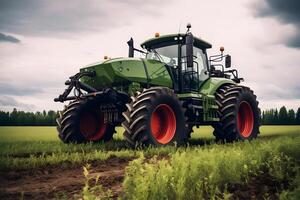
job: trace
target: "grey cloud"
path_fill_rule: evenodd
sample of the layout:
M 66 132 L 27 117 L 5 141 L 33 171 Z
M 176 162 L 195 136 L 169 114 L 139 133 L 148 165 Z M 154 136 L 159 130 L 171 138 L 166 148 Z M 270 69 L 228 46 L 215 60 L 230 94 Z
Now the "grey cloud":
M 37 94 L 43 92 L 43 90 L 39 88 L 33 87 L 29 87 L 25 85 L 19 86 L 9 84 L 5 83 L 0 83 L 0 94 L 3 95 L 7 95 L 24 96 Z
M 54 36 L 65 33 L 93 31 L 104 31 L 113 28 L 119 27 L 123 25 L 129 24 L 132 18 L 148 15 L 153 15 L 158 9 L 150 5 L 162 5 L 162 2 L 158 0 L 147 0 L 143 1 L 137 0 L 124 1 L 118 0 L 89 0 L 85 1 L 77 0 L 69 0 L 62 2 L 59 0 L 50 0 L 52 1 L 42 0 L 37 1 L 35 0 L 0 0 L 0 30 L 19 34 L 40 35 Z
M 278 0 L 265 0 L 265 5 L 261 7 L 257 14 L 260 16 L 276 16 L 280 18 L 283 22 L 294 23 L 299 23 L 300 15 L 299 11 L 300 5 L 300 1 L 296 0 L 284 0 L 286 1 Z
M 289 38 L 286 44 L 287 44 L 287 46 L 296 48 L 300 48 L 300 28 L 298 28 L 297 33 L 297 35 L 291 38 Z
M 22 103 L 18 101 L 14 98 L 10 96 L 1 96 L 0 99 L 0 109 L 3 110 L 12 110 L 12 108 L 16 108 L 20 110 L 34 110 L 36 108 L 35 105 Z
M 0 106 L 6 106 L 4 107 L 9 106 L 17 106 L 18 104 L 18 103 L 14 98 L 7 96 L 2 96 L 0 99 Z
M 262 83 L 257 82 L 255 85 L 257 89 L 255 92 L 258 94 L 259 99 L 263 100 L 267 100 L 286 99 L 291 99 L 289 100 L 296 99 L 300 99 L 300 87 L 298 86 L 281 85 L 275 84 L 270 84 Z
M 296 85 L 298 86 L 292 87 L 291 91 L 293 95 L 296 99 L 300 99 L 300 85 Z M 300 102 L 299 103 L 300 105 Z
M 273 16 L 279 19 L 282 23 L 287 24 L 292 24 L 294 25 L 296 29 L 296 34 L 286 40 L 285 43 L 287 46 L 296 48 L 300 48 L 300 1 L 298 0 L 265 0 L 265 3 L 263 7 L 262 5 L 264 4 L 260 4 L 257 8 L 259 12 L 256 13 L 258 17 L 266 17 Z
M 20 43 L 20 40 L 12 36 L 1 33 L 0 34 L 0 42 L 7 42 L 16 43 Z

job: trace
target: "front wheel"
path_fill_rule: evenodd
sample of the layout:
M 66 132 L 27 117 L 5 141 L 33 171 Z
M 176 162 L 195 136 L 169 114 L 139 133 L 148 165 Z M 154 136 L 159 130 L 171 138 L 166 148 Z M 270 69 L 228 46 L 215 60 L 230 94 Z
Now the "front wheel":
M 217 140 L 220 140 L 230 142 L 237 140 L 250 140 L 257 137 L 259 133 L 259 113 L 258 102 L 255 95 L 254 96 L 253 91 L 246 87 L 242 86 L 232 85 L 227 85 L 229 86 L 224 86 L 218 89 L 216 93 L 216 100 L 219 107 L 219 112 L 220 122 L 214 125 L 214 134 Z
M 127 105 L 128 110 L 122 114 L 126 120 L 121 124 L 125 128 L 124 137 L 129 143 L 133 145 L 139 144 L 161 146 L 175 144 L 179 145 L 185 142 L 187 137 L 186 132 L 187 125 L 186 124 L 186 119 L 184 115 L 185 110 L 175 93 L 170 88 L 156 87 L 146 89 L 135 97 L 132 97 L 133 101 Z
M 88 98 L 84 100 L 77 100 L 70 103 L 63 111 L 59 112 L 59 118 L 57 118 L 57 129 L 59 134 L 59 138 L 65 143 L 71 143 L 93 142 L 106 141 L 111 140 L 115 131 L 115 127 L 113 124 L 106 122 L 102 113 L 99 108 L 99 103 L 96 99 Z

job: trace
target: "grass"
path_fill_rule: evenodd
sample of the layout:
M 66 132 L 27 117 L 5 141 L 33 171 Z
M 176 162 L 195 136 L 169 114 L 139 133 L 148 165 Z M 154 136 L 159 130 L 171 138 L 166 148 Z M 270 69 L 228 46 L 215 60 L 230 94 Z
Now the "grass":
M 194 132 L 188 146 L 179 148 L 173 147 L 134 149 L 128 147 L 122 136 L 123 128 L 117 128 L 117 132 L 112 142 L 93 144 L 64 144 L 58 139 L 55 127 L 0 127 L 0 170 L 15 170 L 32 169 L 53 166 L 65 167 L 86 165 L 94 161 L 102 161 L 111 157 L 130 158 L 136 158 L 127 168 L 123 187 L 124 193 L 121 198 L 128 199 L 200 199 L 204 198 L 217 199 L 228 199 L 233 195 L 230 190 L 238 184 L 246 185 L 252 181 L 251 177 L 269 176 L 279 184 L 276 188 L 277 193 L 272 195 L 266 191 L 264 198 L 280 197 L 284 199 L 291 199 L 299 194 L 300 132 L 300 126 L 261 126 L 261 133 L 256 140 L 249 142 L 239 142 L 231 144 L 214 144 L 213 130 L 209 125 L 198 128 L 194 128 Z M 281 183 L 289 183 L 288 187 L 283 187 Z M 93 191 L 93 188 L 86 190 L 86 194 L 91 195 L 88 191 Z
M 291 186 L 295 178 L 295 174 L 299 173 L 300 155 L 300 135 L 293 138 L 289 137 L 276 138 L 270 141 L 261 141 L 257 140 L 252 142 L 238 143 L 223 145 L 212 145 L 201 148 L 194 148 L 180 149 L 175 153 L 170 155 L 170 158 L 159 160 L 155 157 L 150 162 L 141 157 L 131 162 L 127 170 L 126 177 L 123 184 L 124 190 L 124 199 L 224 199 L 233 195 L 231 191 L 233 187 L 238 184 L 251 184 L 251 178 L 256 177 L 261 177 L 266 178 L 271 177 L 278 192 L 284 188 L 281 184 L 287 182 Z M 263 194 L 266 199 L 273 199 L 275 195 L 267 190 Z M 262 187 L 255 184 L 254 187 Z M 264 184 L 268 184 L 267 179 Z
M 59 142 L 59 138 L 57 136 L 56 127 L 41 127 L 19 126 L 12 126 L 14 127 L 6 126 L 0 126 L 0 143 L 7 142 L 13 142 L 11 143 L 20 142 L 33 142 L 37 141 L 39 142 L 44 141 L 51 142 L 51 141 L 55 142 Z M 300 126 L 294 125 L 296 126 L 263 126 L 260 128 L 261 132 L 260 137 L 287 135 L 300 134 Z M 213 128 L 209 126 L 203 126 L 198 128 L 194 128 L 193 139 L 201 138 L 206 139 L 214 139 L 212 134 Z M 122 133 L 124 128 L 117 127 L 117 134 L 114 135 L 114 139 L 123 139 Z
M 39 142 L 43 141 L 52 142 L 60 142 L 60 141 L 57 135 L 56 127 L 41 127 L 21 126 L 0 126 L 0 141 L 1 143 L 6 142 L 12 143 L 19 142 L 34 142 L 38 141 Z M 213 129 L 209 126 L 205 126 L 198 128 L 194 128 L 195 134 L 193 134 L 193 138 L 213 138 L 212 133 Z M 117 132 L 118 133 L 114 135 L 114 139 L 120 140 L 124 139 L 122 134 L 124 130 L 123 128 L 119 127 L 116 128 Z M 292 130 L 297 129 L 296 125 Z M 300 125 L 298 129 L 299 131 L 300 129 Z
M 73 144 L 64 144 L 58 139 L 56 129 L 55 127 L 0 127 L 0 169 L 7 169 L 14 168 L 18 169 L 47 166 L 49 164 L 57 164 L 65 162 L 73 164 L 80 164 L 95 160 L 103 160 L 109 158 L 110 156 L 125 157 L 135 157 L 143 153 L 146 155 L 169 154 L 181 149 L 185 149 L 184 147 L 178 148 L 171 147 L 161 148 L 149 148 L 141 150 L 135 150 L 128 148 L 127 144 L 122 138 L 123 128 L 117 128 L 117 134 L 113 136 L 115 140 L 107 143 L 91 144 L 93 143 L 75 145 Z M 300 134 L 300 126 L 262 126 L 261 131 L 260 140 L 278 138 L 276 137 L 287 136 L 293 138 Z M 214 142 L 212 134 L 213 129 L 209 126 L 204 126 L 197 129 L 194 127 L 194 132 L 189 143 L 191 148 L 196 148 L 203 147 L 203 144 L 213 144 Z M 210 148 L 214 148 L 212 145 Z
M 6 142 L 12 142 L 10 143 L 29 141 L 27 142 L 40 141 L 46 141 L 48 142 L 53 141 L 58 141 L 58 138 L 56 132 L 56 128 L 54 127 L 40 127 L 20 126 L 0 126 L 0 141 L 1 143 Z

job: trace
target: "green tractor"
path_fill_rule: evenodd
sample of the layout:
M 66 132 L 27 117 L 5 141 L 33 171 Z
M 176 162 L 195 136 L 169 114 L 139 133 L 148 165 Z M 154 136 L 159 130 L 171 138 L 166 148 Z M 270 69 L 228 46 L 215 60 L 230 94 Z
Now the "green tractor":
M 63 94 L 53 100 L 57 102 L 71 101 L 59 114 L 57 121 L 57 129 L 61 140 L 66 143 L 74 143 L 108 141 L 112 139 L 116 126 L 122 125 L 124 129 L 124 136 L 128 143 L 134 146 L 138 144 L 146 145 L 161 146 L 174 144 L 179 145 L 184 144 L 190 137 L 194 126 L 211 125 L 214 129 L 213 133 L 217 141 L 231 142 L 238 140 L 249 140 L 257 137 L 259 130 L 259 112 L 258 103 L 252 90 L 239 84 L 243 79 L 238 77 L 238 73 L 236 69 L 224 70 L 231 67 L 231 56 L 223 54 L 224 48 L 220 48 L 221 54 L 208 57 L 207 50 L 212 47 L 208 42 L 193 36 L 190 30 L 191 26 L 188 24 L 186 33 L 182 33 L 160 36 L 156 34 L 154 38 L 148 40 L 141 44 L 142 50 L 136 49 L 132 38 L 127 42 L 129 47 L 129 57 L 109 59 L 81 68 L 79 72 L 64 83 L 67 87 Z M 133 56 L 135 51 L 145 54 L 145 58 L 137 58 Z M 222 65 L 224 59 L 226 67 Z M 73 91 L 74 95 L 68 95 Z

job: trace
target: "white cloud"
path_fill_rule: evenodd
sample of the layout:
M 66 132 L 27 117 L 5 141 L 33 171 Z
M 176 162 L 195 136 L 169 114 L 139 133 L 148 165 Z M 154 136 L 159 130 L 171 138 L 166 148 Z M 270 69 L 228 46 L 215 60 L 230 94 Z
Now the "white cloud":
M 30 23 L 14 32 L 11 28 L 12 33 L 17 33 L 17 38 L 21 40 L 21 44 L 0 43 L 0 86 L 4 87 L 8 84 L 26 90 L 38 89 L 39 92 L 21 97 L 13 96 L 18 102 L 26 104 L 34 104 L 36 110 L 51 109 L 62 109 L 62 104 L 54 103 L 52 99 L 64 90 L 64 81 L 79 70 L 80 66 L 102 60 L 104 55 L 111 57 L 127 56 L 127 46 L 126 41 L 133 35 L 136 46 L 148 38 L 153 36 L 156 31 L 165 34 L 177 32 L 181 23 L 181 32 L 185 31 L 186 22 L 191 22 L 194 35 L 199 36 L 213 44 L 213 50 L 208 50 L 210 54 L 218 53 L 219 46 L 225 46 L 225 52 L 232 54 L 233 64 L 238 70 L 241 76 L 245 78 L 245 84 L 251 86 L 259 98 L 262 108 L 277 107 L 284 105 L 295 108 L 300 106 L 299 88 L 300 82 L 298 75 L 300 71 L 299 65 L 300 61 L 300 51 L 286 47 L 280 43 L 281 39 L 293 34 L 293 27 L 279 23 L 276 19 L 254 17 L 252 8 L 246 0 L 242 1 L 237 0 L 226 2 L 221 2 L 216 0 L 208 1 L 193 1 L 189 2 L 177 0 L 162 6 L 158 1 L 149 1 L 135 5 L 135 0 L 126 2 L 117 1 L 117 8 L 109 7 L 115 12 L 105 12 L 105 16 L 100 11 L 104 8 L 94 7 L 91 16 L 86 10 L 82 19 L 86 27 L 92 27 L 83 31 L 76 26 L 69 30 L 66 37 L 66 30 L 62 30 L 58 27 L 46 33 L 28 31 Z M 102 16 L 101 20 L 109 22 L 118 20 L 112 29 L 109 24 L 104 24 L 92 19 Z M 129 9 L 131 14 L 127 16 L 123 9 Z M 76 15 L 71 17 L 65 17 L 71 23 Z M 56 23 L 50 18 L 46 18 L 45 22 Z M 103 1 L 100 6 L 105 7 L 107 1 Z M 58 8 L 63 10 L 64 4 L 59 4 Z M 39 12 L 30 17 L 38 18 Z M 68 21 L 61 21 L 62 25 Z M 85 10 L 92 6 L 86 6 Z

